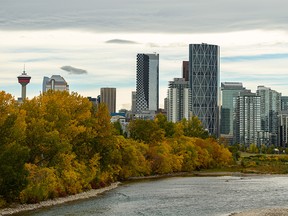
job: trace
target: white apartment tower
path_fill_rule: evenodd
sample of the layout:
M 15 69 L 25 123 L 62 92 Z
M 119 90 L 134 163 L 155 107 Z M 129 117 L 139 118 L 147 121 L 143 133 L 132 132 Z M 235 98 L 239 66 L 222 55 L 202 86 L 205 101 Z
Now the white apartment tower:
M 234 125 L 235 123 L 234 130 L 235 142 L 238 144 L 242 144 L 247 147 L 251 144 L 256 144 L 260 141 L 258 140 L 259 136 L 259 133 L 261 129 L 260 110 L 260 96 L 257 96 L 256 93 L 253 93 L 249 90 L 242 90 L 239 94 L 235 99 L 235 108 Z
M 184 118 L 189 119 L 189 110 L 191 105 L 190 101 L 191 97 L 191 95 L 188 81 L 185 81 L 185 78 L 174 78 L 174 81 L 170 81 L 169 83 L 167 99 L 167 117 L 168 121 L 176 122 L 180 121 Z
M 264 135 L 265 141 L 265 142 L 261 144 L 269 145 L 273 145 L 277 146 L 278 144 L 278 131 L 279 125 L 278 116 L 281 110 L 281 93 L 278 92 L 268 87 L 262 86 L 258 86 L 257 89 L 257 95 L 260 96 L 260 104 L 261 126 L 261 130 Z

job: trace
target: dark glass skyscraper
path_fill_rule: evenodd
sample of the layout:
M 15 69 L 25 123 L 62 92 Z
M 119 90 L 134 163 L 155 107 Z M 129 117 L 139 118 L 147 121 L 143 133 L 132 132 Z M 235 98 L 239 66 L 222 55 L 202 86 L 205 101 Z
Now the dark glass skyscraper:
M 189 79 L 191 91 L 191 110 L 192 114 L 198 117 L 202 122 L 204 127 L 208 130 L 210 134 L 219 135 L 219 86 L 220 79 L 219 70 L 219 53 L 220 51 L 219 46 L 202 43 L 203 44 L 189 44 Z
M 157 111 L 159 106 L 159 54 L 137 54 L 137 69 L 136 92 L 136 113 L 141 113 L 144 111 Z

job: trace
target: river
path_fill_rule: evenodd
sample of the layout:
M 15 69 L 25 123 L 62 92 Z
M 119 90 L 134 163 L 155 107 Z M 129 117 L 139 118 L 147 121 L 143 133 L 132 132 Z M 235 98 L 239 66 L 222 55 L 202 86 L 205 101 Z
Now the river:
M 233 176 L 211 177 L 174 177 L 152 180 L 144 180 L 122 184 L 117 188 L 91 199 L 71 202 L 57 206 L 41 209 L 31 212 L 21 213 L 22 216 L 82 216 L 101 215 L 108 216 L 115 215 L 120 216 L 149 215 L 186 215 L 209 216 L 213 215 L 218 216 L 230 215 L 232 213 L 251 209 L 255 209 L 271 207 L 288 207 L 288 176 L 274 176 L 251 176 L 241 177 Z

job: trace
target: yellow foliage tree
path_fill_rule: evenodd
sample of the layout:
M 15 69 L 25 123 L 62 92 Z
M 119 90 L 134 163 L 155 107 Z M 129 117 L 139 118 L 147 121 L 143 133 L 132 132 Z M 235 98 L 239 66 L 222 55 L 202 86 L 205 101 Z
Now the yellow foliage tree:
M 35 203 L 52 198 L 59 196 L 59 194 L 63 194 L 64 189 L 59 180 L 53 168 L 41 167 L 36 166 L 38 165 L 32 164 L 26 164 L 25 167 L 27 170 L 29 174 L 28 179 L 28 185 L 20 194 L 20 201 L 23 203 Z

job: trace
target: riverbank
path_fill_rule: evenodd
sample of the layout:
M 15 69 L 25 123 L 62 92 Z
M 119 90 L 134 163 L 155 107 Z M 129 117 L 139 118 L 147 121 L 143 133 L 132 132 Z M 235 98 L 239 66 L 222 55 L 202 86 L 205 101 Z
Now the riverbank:
M 245 176 L 250 175 L 252 174 L 248 174 L 239 172 L 219 171 L 210 171 L 204 170 L 206 171 L 202 171 L 184 172 L 171 173 L 165 174 L 148 176 L 132 177 L 128 178 L 127 181 L 136 180 L 149 179 L 153 179 L 171 177 L 191 177 L 196 176 L 194 177 L 201 176 L 206 176 L 204 177 L 211 176 L 215 176 L 213 177 L 220 176 Z
M 45 207 L 48 207 L 65 203 L 73 201 L 95 197 L 100 194 L 106 191 L 114 189 L 121 183 L 117 182 L 110 185 L 110 186 L 98 189 L 92 190 L 78 194 L 73 195 L 66 197 L 56 198 L 52 200 L 43 201 L 39 203 L 35 204 L 16 204 L 8 208 L 0 209 L 0 216 L 9 215 L 20 213 L 26 211 L 30 211 Z M 205 170 L 205 171 L 184 172 L 164 174 L 160 175 L 147 176 L 137 177 L 131 177 L 122 183 L 127 183 L 139 180 L 152 179 L 156 179 L 174 177 L 206 177 L 229 176 L 239 177 L 256 176 L 266 176 L 272 174 L 266 174 L 244 173 L 239 172 L 219 171 L 210 171 Z M 278 214 L 271 214 L 276 212 L 273 209 L 270 213 L 270 209 L 258 210 L 248 211 L 250 212 L 233 213 L 228 216 L 242 216 L 263 215 L 267 216 L 282 215 L 288 215 L 288 209 L 277 209 Z M 274 174 L 272 176 L 280 176 Z M 265 214 L 262 212 L 268 212 Z M 279 175 L 282 176 L 287 176 L 285 175 Z M 259 212 L 259 214 L 256 213 Z
M 65 197 L 56 198 L 52 200 L 48 200 L 40 202 L 41 203 L 31 204 L 16 204 L 7 208 L 1 209 L 0 210 L 0 216 L 10 215 L 26 211 L 30 211 L 45 207 L 48 207 L 65 203 L 78 200 L 92 198 L 90 197 L 95 197 L 100 194 L 106 191 L 111 190 L 117 187 L 121 183 L 119 182 L 115 182 L 117 183 L 113 183 L 109 186 L 103 188 L 95 189 L 90 190 L 82 193 L 69 196 Z M 148 176 L 134 177 L 130 177 L 130 178 L 126 180 L 126 182 L 138 180 L 153 179 L 173 177 L 198 176 L 242 176 L 243 174 L 244 173 L 234 172 L 215 172 L 199 171 L 196 171 L 192 172 L 185 172 L 171 173 L 159 175 Z
M 258 209 L 246 211 L 244 211 L 240 213 L 233 213 L 229 215 L 231 216 L 287 216 L 288 214 L 288 208 L 270 208 L 268 209 Z
M 21 212 L 34 210 L 45 207 L 48 207 L 65 203 L 73 201 L 91 198 L 96 196 L 107 191 L 114 189 L 121 183 L 119 182 L 115 182 L 117 183 L 113 183 L 109 186 L 103 188 L 97 189 L 93 189 L 86 192 L 84 192 L 66 197 L 56 198 L 52 200 L 43 201 L 39 203 L 35 204 L 18 204 L 13 207 L 8 208 L 0 209 L 0 216 L 16 214 Z

